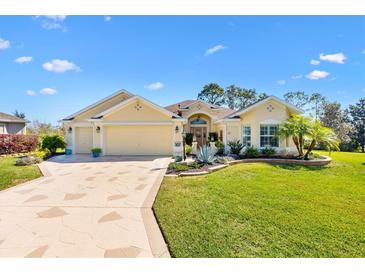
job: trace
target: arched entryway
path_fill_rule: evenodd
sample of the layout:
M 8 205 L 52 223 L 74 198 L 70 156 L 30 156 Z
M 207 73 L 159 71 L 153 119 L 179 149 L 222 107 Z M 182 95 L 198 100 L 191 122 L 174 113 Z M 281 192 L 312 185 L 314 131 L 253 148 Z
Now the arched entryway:
M 211 130 L 211 119 L 208 115 L 201 113 L 196 113 L 198 114 L 191 115 L 188 119 L 188 132 L 192 133 L 193 134 L 193 138 L 198 144 L 198 146 L 202 146 L 206 144 L 208 141 L 209 133 Z

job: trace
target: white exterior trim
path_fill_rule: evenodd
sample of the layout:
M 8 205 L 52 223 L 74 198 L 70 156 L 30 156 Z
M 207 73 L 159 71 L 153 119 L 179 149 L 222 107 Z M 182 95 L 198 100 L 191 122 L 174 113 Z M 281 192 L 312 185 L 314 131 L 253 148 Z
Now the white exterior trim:
M 137 100 L 140 100 L 148 105 L 154 109 L 170 117 L 171 118 L 176 117 L 174 118 L 179 118 L 177 115 L 159 106 L 144 98 L 140 96 L 135 95 L 135 96 L 121 102 L 122 103 L 117 104 L 110 108 L 102 112 L 95 115 L 94 116 L 95 118 L 103 116 L 101 117 L 107 116 L 119 110 L 133 102 Z
M 283 122 L 281 121 L 280 121 L 272 119 L 266 119 L 268 120 L 261 121 L 260 124 L 261 125 L 263 124 L 268 125 L 272 124 L 277 125 L 275 124 L 280 124 Z
M 124 93 L 130 96 L 132 96 L 134 95 L 127 91 L 122 89 L 112 94 L 111 95 L 100 100 L 95 103 L 88 106 L 73 114 L 68 116 L 62 120 L 67 120 L 73 118 L 78 115 L 91 109 L 102 103 L 103 103 L 108 100 L 120 94 Z
M 108 126 L 133 126 L 150 125 L 154 125 L 158 126 L 163 125 L 173 125 L 173 122 L 164 121 L 158 122 L 142 121 L 138 121 L 136 122 L 104 122 L 100 123 L 101 125 Z

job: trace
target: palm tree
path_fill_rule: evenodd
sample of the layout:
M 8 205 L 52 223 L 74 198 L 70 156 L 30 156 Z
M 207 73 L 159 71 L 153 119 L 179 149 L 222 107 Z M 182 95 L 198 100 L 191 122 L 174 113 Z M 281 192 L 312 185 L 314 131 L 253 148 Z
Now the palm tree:
M 288 120 L 281 124 L 279 132 L 279 134 L 285 138 L 293 137 L 292 138 L 295 145 L 301 158 L 304 154 L 304 139 L 309 130 L 310 122 L 310 118 L 300 115 L 292 115 Z
M 304 158 L 308 160 L 310 152 L 315 148 L 316 144 L 320 142 L 324 144 L 329 150 L 333 149 L 338 150 L 339 140 L 337 136 L 332 129 L 323 126 L 319 120 L 316 120 L 312 121 L 307 134 L 307 137 L 311 139 L 311 141 L 306 153 L 305 152 Z
M 306 117 L 301 115 L 292 115 L 288 120 L 281 124 L 279 134 L 285 138 L 291 137 L 298 151 L 299 157 L 303 157 L 306 159 L 308 159 L 311 152 L 319 142 L 323 143 L 330 149 L 338 149 L 339 140 L 333 130 L 325 127 L 321 124 L 319 120 L 316 120 L 310 117 Z M 310 140 L 310 144 L 306 152 L 304 154 L 304 142 L 305 138 Z

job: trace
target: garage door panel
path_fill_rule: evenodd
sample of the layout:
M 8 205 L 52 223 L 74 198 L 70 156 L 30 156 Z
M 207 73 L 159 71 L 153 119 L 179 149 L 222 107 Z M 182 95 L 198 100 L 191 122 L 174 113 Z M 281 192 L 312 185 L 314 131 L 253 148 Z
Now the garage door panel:
M 77 127 L 76 130 L 76 143 L 77 141 L 76 148 L 76 152 L 79 153 L 90 153 L 93 145 L 93 135 L 92 137 L 93 132 L 91 127 Z
M 172 126 L 106 126 L 104 139 L 105 145 L 105 151 L 106 155 L 172 155 Z

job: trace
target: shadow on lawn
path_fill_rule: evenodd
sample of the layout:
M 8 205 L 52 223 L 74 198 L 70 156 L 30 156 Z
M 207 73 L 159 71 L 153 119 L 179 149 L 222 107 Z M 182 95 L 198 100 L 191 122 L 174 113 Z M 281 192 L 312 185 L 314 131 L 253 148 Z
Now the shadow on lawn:
M 291 170 L 308 170 L 315 171 L 327 169 L 330 167 L 328 166 L 305 166 L 293 164 L 292 165 L 288 164 L 273 164 L 274 167 L 282 169 Z

